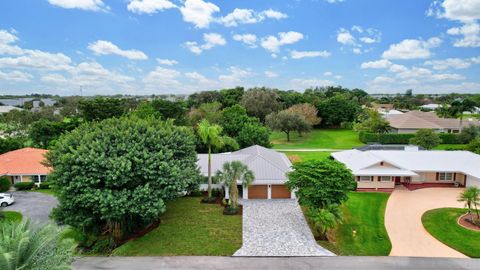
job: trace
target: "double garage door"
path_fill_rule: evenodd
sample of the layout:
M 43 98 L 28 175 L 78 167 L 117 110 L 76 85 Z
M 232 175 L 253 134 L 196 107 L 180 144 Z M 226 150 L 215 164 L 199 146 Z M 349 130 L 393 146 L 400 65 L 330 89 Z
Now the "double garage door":
M 248 187 L 248 198 L 251 199 L 268 199 L 268 185 L 252 185 Z M 287 187 L 284 185 L 271 185 L 271 198 L 274 199 L 287 199 L 291 198 L 291 194 Z

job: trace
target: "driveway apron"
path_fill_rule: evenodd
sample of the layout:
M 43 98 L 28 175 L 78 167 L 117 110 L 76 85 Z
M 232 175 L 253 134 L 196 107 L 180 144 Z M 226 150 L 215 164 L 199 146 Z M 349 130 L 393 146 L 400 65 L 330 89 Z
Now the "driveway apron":
M 5 211 L 16 211 L 22 213 L 23 216 L 30 218 L 33 222 L 41 224 L 47 223 L 49 220 L 49 216 L 53 208 L 57 206 L 58 202 L 56 198 L 53 196 L 37 192 L 25 192 L 17 191 L 13 193 L 15 200 L 14 204 L 5 208 Z
M 316 242 L 297 201 L 288 199 L 286 200 L 247 200 L 243 201 L 243 246 L 232 256 L 334 256 L 334 254 L 320 246 Z

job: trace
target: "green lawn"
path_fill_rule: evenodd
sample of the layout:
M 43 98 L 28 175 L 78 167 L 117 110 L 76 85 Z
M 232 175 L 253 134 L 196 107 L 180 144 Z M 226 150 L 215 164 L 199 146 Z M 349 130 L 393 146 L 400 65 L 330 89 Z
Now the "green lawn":
M 392 247 L 384 225 L 384 216 L 386 205 L 389 195 L 388 193 L 350 192 L 348 201 L 342 206 L 343 216 L 343 223 L 338 226 L 331 234 L 332 238 L 332 242 L 318 241 L 319 244 L 330 250 L 338 255 L 373 256 L 388 256 Z M 357 232 L 353 236 L 353 230 Z
M 285 153 L 292 163 L 305 161 L 310 160 L 317 160 L 329 157 L 331 153 L 332 152 L 295 152 L 292 151 L 288 152 L 282 152 Z
M 287 142 L 285 133 L 279 132 L 273 132 L 270 138 L 274 149 L 291 149 L 314 148 L 341 149 L 350 149 L 364 144 L 358 139 L 358 133 L 352 130 L 338 129 L 315 129 L 308 133 L 302 135 L 300 138 L 297 133 L 291 133 L 291 141 Z
M 452 248 L 470 257 L 479 258 L 480 256 L 480 232 L 470 230 L 464 228 L 457 224 L 457 221 L 460 216 L 466 213 L 466 209 L 452 208 L 442 208 L 430 210 L 423 214 L 422 218 L 422 222 L 425 228 L 429 233 L 440 241 Z
M 465 144 L 442 144 L 435 147 L 434 150 L 465 150 L 467 145 Z
M 18 212 L 12 211 L 3 211 L 4 216 L 5 214 L 5 219 L 2 219 L 6 221 L 19 222 L 22 220 L 22 214 Z
M 116 249 L 112 254 L 120 256 L 168 256 L 193 255 L 198 256 L 202 255 L 207 256 L 230 256 L 241 247 L 242 241 L 242 215 L 231 216 L 223 215 L 223 207 L 216 204 L 200 204 L 201 197 L 184 197 L 168 203 L 167 206 L 167 211 L 161 218 L 162 221 L 159 227 L 154 230 L 143 237 L 129 242 Z

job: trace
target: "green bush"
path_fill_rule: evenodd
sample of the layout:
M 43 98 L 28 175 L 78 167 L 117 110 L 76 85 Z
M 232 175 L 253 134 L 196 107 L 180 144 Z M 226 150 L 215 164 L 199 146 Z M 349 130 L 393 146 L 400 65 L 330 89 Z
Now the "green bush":
M 440 133 L 439 136 L 443 144 L 462 144 L 464 143 L 462 139 L 461 138 L 460 134 L 444 133 Z
M 50 182 L 42 182 L 41 184 L 40 182 L 39 189 L 48 189 L 52 188 L 50 186 Z
M 17 190 L 30 190 L 34 187 L 34 183 L 32 182 L 18 182 L 20 183 L 15 183 L 14 186 Z
M 409 144 L 411 139 L 416 135 L 414 134 L 400 134 L 392 133 L 380 134 L 365 132 L 359 132 L 359 140 L 366 144 L 374 142 L 382 144 Z M 439 136 L 443 144 L 461 144 L 463 143 L 459 135 L 460 134 L 442 133 Z
M 11 183 L 8 177 L 4 176 L 2 177 L 0 177 L 0 192 L 5 192 L 9 190 L 11 185 Z
M 212 191 L 212 197 L 219 198 L 223 197 L 223 193 L 222 189 L 218 188 L 213 188 Z
M 225 215 L 235 215 L 239 213 L 240 209 L 239 207 L 234 207 L 228 206 L 224 208 L 223 213 Z

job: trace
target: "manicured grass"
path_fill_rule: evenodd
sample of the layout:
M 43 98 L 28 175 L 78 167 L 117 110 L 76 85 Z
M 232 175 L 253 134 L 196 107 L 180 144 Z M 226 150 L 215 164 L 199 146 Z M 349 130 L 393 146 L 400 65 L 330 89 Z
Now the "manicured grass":
M 442 144 L 435 147 L 434 150 L 465 150 L 467 145 L 465 144 Z
M 300 138 L 297 133 L 291 133 L 291 139 L 289 143 L 287 141 L 285 133 L 277 132 L 272 133 L 270 139 L 273 144 L 273 149 L 296 149 L 309 148 L 344 149 L 351 149 L 351 148 L 363 145 L 363 144 L 358 138 L 358 133 L 352 130 L 338 129 L 315 129 L 308 133 L 303 134 Z
M 426 230 L 434 237 L 448 246 L 470 257 L 479 258 L 480 256 L 480 232 L 474 231 L 464 228 L 457 224 L 457 221 L 460 216 L 466 213 L 466 209 L 454 208 L 441 208 L 430 210 L 423 214 L 422 218 L 422 222 Z
M 310 160 L 318 160 L 329 157 L 331 153 L 332 152 L 298 152 L 300 151 L 295 152 L 291 151 L 293 152 L 284 152 L 290 160 L 292 163 L 305 161 Z
M 386 230 L 384 224 L 384 216 L 386 205 L 389 195 L 388 193 L 350 192 L 348 201 L 342 205 L 343 221 L 330 235 L 331 242 L 322 241 L 318 241 L 319 244 L 330 250 L 338 255 L 373 256 L 388 256 L 392 247 Z M 353 236 L 353 230 L 357 232 Z
M 242 215 L 231 216 L 223 215 L 223 207 L 217 204 L 200 204 L 201 197 L 184 197 L 168 203 L 167 206 L 167 211 L 161 218 L 161 224 L 154 230 L 143 237 L 129 242 L 116 249 L 113 254 L 121 256 L 170 256 L 189 255 L 224 256 L 230 256 L 241 247 L 242 241 Z
M 3 211 L 3 213 L 5 216 L 5 218 L 1 220 L 0 221 L 4 221 L 19 222 L 22 220 L 22 214 L 18 212 L 14 211 Z

